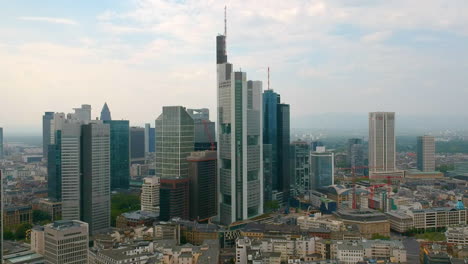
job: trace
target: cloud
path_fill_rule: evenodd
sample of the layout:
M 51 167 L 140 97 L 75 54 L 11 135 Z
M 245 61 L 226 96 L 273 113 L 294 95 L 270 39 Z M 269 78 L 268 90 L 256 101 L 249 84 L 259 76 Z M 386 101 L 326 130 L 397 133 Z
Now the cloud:
M 390 31 L 379 31 L 381 32 L 376 32 L 366 35 L 362 37 L 362 41 L 367 42 L 381 42 L 386 40 L 392 36 L 392 32 Z
M 56 24 L 71 25 L 78 25 L 78 22 L 75 21 L 70 19 L 65 18 L 45 17 L 39 17 L 25 16 L 21 16 L 23 17 L 19 17 L 18 19 L 26 21 L 31 21 L 44 22 Z

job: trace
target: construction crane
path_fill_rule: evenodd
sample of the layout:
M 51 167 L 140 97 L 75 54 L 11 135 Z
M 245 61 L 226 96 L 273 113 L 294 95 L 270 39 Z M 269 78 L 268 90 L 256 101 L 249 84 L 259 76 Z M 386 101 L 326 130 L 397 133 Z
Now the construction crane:
M 210 143 L 210 150 L 214 151 L 215 150 L 215 146 L 214 141 L 208 127 L 208 123 L 207 120 L 202 120 L 202 122 L 204 126 L 205 133 L 207 134 L 208 139 Z

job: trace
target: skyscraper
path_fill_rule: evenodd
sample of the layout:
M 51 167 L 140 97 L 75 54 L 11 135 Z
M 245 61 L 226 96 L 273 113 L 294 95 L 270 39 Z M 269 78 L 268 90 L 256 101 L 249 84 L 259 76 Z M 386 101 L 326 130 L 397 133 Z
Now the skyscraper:
M 54 117 L 54 112 L 45 112 L 45 113 L 42 118 L 43 134 L 43 158 L 47 160 L 48 154 L 48 147 L 51 143 L 51 141 L 53 129 L 52 125 Z
M 291 166 L 290 167 L 292 179 L 291 188 L 294 192 L 294 196 L 306 194 L 306 191 L 310 190 L 312 186 L 310 174 L 310 146 L 307 142 L 303 141 L 296 141 L 291 143 L 290 152 L 290 162 Z
M 315 189 L 326 186 L 333 185 L 334 183 L 334 152 L 327 152 L 324 147 L 317 147 L 317 149 L 315 152 L 311 152 L 310 157 L 310 175 L 311 179 L 312 187 L 311 189 Z
M 208 150 L 204 151 L 192 152 L 190 156 L 187 159 L 189 163 L 190 194 L 190 219 L 200 221 L 206 220 L 217 215 L 217 177 L 217 156 L 216 151 L 211 151 Z
M 110 227 L 110 184 L 110 125 L 97 121 L 82 126 L 82 136 L 83 140 L 82 145 L 82 179 L 82 220 L 88 223 L 90 234 L 94 234 L 98 231 L 106 229 Z
M 396 158 L 395 151 L 395 112 L 370 112 L 369 117 L 369 175 L 371 179 L 373 176 L 394 174 L 396 171 L 395 162 Z
M 103 122 L 110 125 L 110 151 L 111 185 L 111 190 L 120 189 L 128 189 L 130 180 L 130 137 L 129 120 L 109 120 Z
M 350 138 L 352 139 L 348 139 L 347 148 L 347 166 L 354 168 L 364 166 L 364 147 L 362 141 L 362 139 L 356 138 Z M 361 171 L 363 170 L 359 169 L 357 169 Z
M 142 127 L 131 127 L 130 130 L 130 152 L 131 164 L 139 163 L 137 164 L 143 164 L 145 160 L 145 129 Z
M 264 202 L 271 201 L 273 200 L 273 190 L 272 186 L 273 186 L 272 182 L 273 178 L 273 168 L 272 159 L 273 161 L 272 152 L 272 145 L 270 144 L 263 144 L 263 184 Z
M 160 213 L 160 178 L 158 177 L 146 177 L 148 178 L 144 178 L 144 181 L 142 186 L 141 203 L 141 211 L 143 211 L 155 213 Z
M 163 108 L 163 113 L 155 120 L 156 136 L 156 176 L 161 178 L 160 202 L 161 212 L 161 219 L 167 220 L 174 217 L 180 217 L 187 220 L 189 216 L 189 192 L 188 163 L 187 158 L 194 149 L 194 125 L 193 120 L 183 107 L 179 106 L 168 106 Z
M 229 224 L 236 221 L 243 220 L 257 216 L 263 213 L 263 159 L 262 118 L 262 83 L 258 81 L 247 81 L 245 72 L 233 72 L 233 65 L 227 62 L 226 47 L 226 35 L 220 35 L 216 37 L 217 47 L 217 63 L 218 117 L 217 128 L 218 138 L 218 177 L 219 207 L 220 223 Z
M 81 121 L 90 121 L 91 119 L 91 105 L 84 104 L 79 108 L 74 108 L 74 113 L 70 113 L 67 115 L 67 119 L 69 119 Z
M 64 120 L 62 115 L 56 115 L 54 120 L 53 141 L 49 146 L 48 155 L 48 189 L 49 197 L 62 201 L 62 219 L 67 220 L 79 220 L 81 217 L 80 203 L 81 191 L 81 169 L 81 122 L 76 120 Z
M 151 128 L 151 126 L 148 122 L 146 125 L 145 123 L 145 153 L 151 153 L 155 152 L 155 127 Z
M 211 149 L 211 143 L 215 146 L 216 137 L 215 130 L 215 122 L 209 120 L 209 109 L 205 108 L 200 109 L 187 109 L 188 114 L 191 116 L 194 121 L 194 148 L 196 151 L 209 150 Z
M 3 139 L 3 129 L 4 128 L 0 127 L 0 160 L 4 158 L 4 154 Z
M 421 136 L 417 137 L 417 166 L 418 170 L 425 172 L 430 172 L 435 171 L 435 139 L 433 136 L 423 135 L 425 136 Z
M 3 176 L 1 168 L 0 171 L 0 261 L 4 260 L 3 259 L 3 224 L 4 226 L 3 219 L 4 219 L 3 214 L 4 210 L 3 201 Z
M 101 113 L 100 120 L 104 121 L 108 121 L 112 120 L 111 117 L 111 113 L 108 107 L 107 103 L 105 103 L 101 111 Z
M 265 90 L 263 93 L 263 144 L 267 144 L 271 145 L 272 157 L 271 161 L 272 169 L 271 173 L 272 181 L 272 190 L 279 192 L 281 192 L 285 202 L 287 202 L 289 195 L 290 184 L 289 181 L 290 177 L 289 162 L 290 127 L 289 120 L 289 105 L 280 103 L 280 95 L 272 90 Z
M 161 177 L 161 179 L 174 178 L 188 178 L 188 165 L 187 158 L 194 149 L 194 121 L 182 106 L 167 106 L 163 108 L 163 113 L 157 118 L 155 123 L 156 133 L 156 176 Z

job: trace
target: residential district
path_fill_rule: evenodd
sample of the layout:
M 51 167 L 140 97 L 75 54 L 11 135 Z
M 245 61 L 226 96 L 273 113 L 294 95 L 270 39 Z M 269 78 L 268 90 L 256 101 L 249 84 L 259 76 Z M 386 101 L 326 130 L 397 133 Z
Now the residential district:
M 131 126 L 129 121 L 111 117 L 110 107 L 105 103 L 98 119 L 93 118 L 91 106 L 84 104 L 68 114 L 52 111 L 44 112 L 42 119 L 42 145 L 2 140 L 8 128 L 0 129 L 0 154 L 3 239 L 0 252 L 3 262 L 8 264 L 37 263 L 116 263 L 156 263 L 179 264 L 212 263 L 346 263 L 468 263 L 468 217 L 467 206 L 468 154 L 438 151 L 435 143 L 452 141 L 441 135 L 422 135 L 413 138 L 415 150 L 399 151 L 395 128 L 399 117 L 393 112 L 369 112 L 369 134 L 356 138 L 350 138 L 339 146 L 327 146 L 327 135 L 304 132 L 292 133 L 290 129 L 290 105 L 282 102 L 280 94 L 259 82 L 248 80 L 246 72 L 235 71 L 226 54 L 226 34 L 216 36 L 217 94 L 217 122 L 211 121 L 209 109 L 192 109 L 179 106 L 164 106 L 155 121 L 142 127 Z M 459 142 L 467 142 L 461 133 Z

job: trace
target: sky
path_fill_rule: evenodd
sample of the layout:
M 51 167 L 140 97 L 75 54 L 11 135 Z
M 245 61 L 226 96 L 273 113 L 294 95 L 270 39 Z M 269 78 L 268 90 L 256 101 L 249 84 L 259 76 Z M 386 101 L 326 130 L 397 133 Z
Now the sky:
M 280 93 L 283 102 L 291 104 L 292 119 L 297 120 L 312 115 L 331 113 L 366 113 L 372 111 L 393 111 L 400 115 L 451 115 L 468 117 L 468 0 L 325 0 L 252 1 L 194 0 L 50 0 L 34 1 L 16 0 L 3 2 L 0 15 L 0 126 L 4 126 L 5 134 L 27 131 L 41 131 L 41 117 L 44 111 L 69 112 L 83 104 L 92 104 L 94 117 L 99 116 L 103 103 L 108 103 L 113 119 L 129 119 L 134 126 L 154 122 L 164 105 L 180 105 L 190 108 L 208 107 L 215 118 L 216 93 L 215 36 L 224 32 L 224 7 L 227 6 L 227 36 L 228 58 L 235 68 L 247 72 L 248 79 L 263 81 L 266 90 L 267 70 L 269 66 L 271 88 Z

